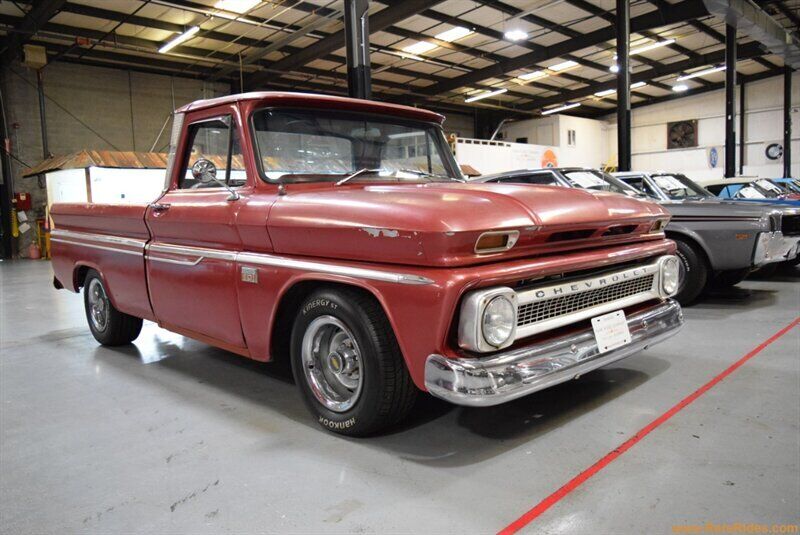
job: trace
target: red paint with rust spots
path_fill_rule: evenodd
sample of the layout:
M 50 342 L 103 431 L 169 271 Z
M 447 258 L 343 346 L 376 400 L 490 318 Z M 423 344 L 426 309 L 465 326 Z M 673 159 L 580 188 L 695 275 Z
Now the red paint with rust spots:
M 575 189 L 497 184 L 352 182 L 338 187 L 330 183 L 288 184 L 281 193 L 278 185 L 260 179 L 248 119 L 255 110 L 270 107 L 337 109 L 442 124 L 443 116 L 415 108 L 345 98 L 285 93 L 252 93 L 193 103 L 178 110 L 186 115 L 177 147 L 177 164 L 158 203 L 171 205 L 167 211 L 157 212 L 148 206 L 54 205 L 52 212 L 57 229 L 147 240 L 147 247 L 170 245 L 216 251 L 223 254 L 196 254 L 203 259 L 193 265 L 185 256 L 155 253 L 177 262 L 155 262 L 136 255 L 60 242 L 53 243 L 55 277 L 74 291 L 72 280 L 80 266 L 92 266 L 102 273 L 115 306 L 125 312 L 157 321 L 164 327 L 258 360 L 270 361 L 274 338 L 287 338 L 289 332 L 276 332 L 278 304 L 293 286 L 308 281 L 327 281 L 357 286 L 373 294 L 385 310 L 416 385 L 424 389 L 423 366 L 428 354 L 460 355 L 452 335 L 461 296 L 471 289 L 552 275 L 599 268 L 674 252 L 674 243 L 649 230 L 655 219 L 669 216 L 660 206 L 613 194 L 595 194 Z M 186 132 L 190 123 L 229 113 L 240 137 L 247 179 L 236 202 L 227 201 L 228 193 L 221 189 L 175 190 L 187 148 Z M 283 265 L 257 266 L 257 283 L 243 281 L 235 254 L 243 252 L 270 255 L 281 259 L 312 262 L 425 277 L 431 284 L 409 285 L 370 279 L 347 273 L 333 274 Z M 520 231 L 519 241 L 509 252 L 481 255 L 474 253 L 475 242 L 482 232 L 508 229 Z M 591 234 L 568 242 L 550 242 L 549 236 L 563 231 L 592 229 Z M 623 222 L 636 228 L 630 234 L 602 237 L 606 228 Z

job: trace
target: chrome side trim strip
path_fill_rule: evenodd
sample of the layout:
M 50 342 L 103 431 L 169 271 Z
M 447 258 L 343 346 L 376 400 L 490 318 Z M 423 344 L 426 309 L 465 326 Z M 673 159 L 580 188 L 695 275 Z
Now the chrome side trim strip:
M 144 249 L 147 240 L 97 234 L 65 230 L 53 229 L 51 232 L 51 238 L 63 238 L 77 240 L 86 240 L 94 242 L 106 243 L 116 245 L 120 245 Z
M 195 266 L 199 264 L 205 257 L 199 256 L 195 261 L 173 259 L 161 257 L 157 257 L 150 255 L 146 255 L 145 258 L 151 261 L 166 263 L 185 266 Z
M 301 270 L 402 284 L 415 285 L 424 285 L 433 284 L 433 280 L 422 276 L 331 264 L 313 261 L 299 260 L 263 253 L 235 252 L 187 246 L 148 243 L 143 240 L 97 234 L 54 229 L 51 233 L 51 241 L 110 251 L 144 256 L 145 245 L 147 249 L 146 258 L 153 261 L 193 267 L 199 264 L 206 259 L 214 259 L 249 264 Z M 78 240 L 136 247 L 138 251 L 122 249 L 74 240 Z M 189 257 L 192 259 L 184 259 L 164 257 L 163 254 Z
M 290 259 L 262 253 L 245 253 L 237 254 L 237 261 L 242 263 L 312 271 L 329 274 L 350 276 L 354 277 L 402 284 L 417 285 L 433 284 L 433 280 L 421 276 L 388 272 L 363 268 L 359 268 L 309 261 Z
M 109 251 L 118 253 L 138 256 L 143 258 L 143 252 L 117 248 L 82 242 L 63 239 L 56 237 L 51 237 L 50 241 L 53 242 L 62 243 L 79 246 L 95 249 Z

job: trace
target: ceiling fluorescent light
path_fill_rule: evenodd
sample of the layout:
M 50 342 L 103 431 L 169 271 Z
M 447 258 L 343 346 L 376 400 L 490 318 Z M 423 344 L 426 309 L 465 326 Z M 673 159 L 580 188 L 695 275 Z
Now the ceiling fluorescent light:
M 672 87 L 672 90 L 676 92 L 684 92 L 688 90 L 689 86 L 685 84 L 679 84 Z
M 555 108 L 549 109 L 550 110 L 545 110 L 540 113 L 543 115 L 547 115 L 567 110 L 579 107 L 582 103 L 574 103 L 568 104 Z
M 418 42 L 403 48 L 403 51 L 413 55 L 419 55 L 437 48 L 437 45 L 426 41 L 420 41 Z
M 507 89 L 503 88 L 504 89 L 499 89 L 494 91 L 486 92 L 465 99 L 466 103 L 474 102 L 486 98 L 502 94 L 507 92 Z
M 617 63 L 613 63 L 609 68 L 609 71 L 613 73 L 618 73 L 620 69 L 619 70 L 619 66 Z
M 458 26 L 446 31 L 440 33 L 435 36 L 437 39 L 448 42 L 452 42 L 462 38 L 474 32 L 467 28 Z
M 722 71 L 726 69 L 726 65 L 721 65 L 723 66 L 718 66 L 709 68 L 681 76 L 676 79 L 678 82 L 683 81 L 707 75 L 713 73 Z
M 538 70 L 540 71 L 535 71 L 526 73 L 518 76 L 518 78 L 523 80 L 528 81 L 534 80 L 546 77 L 549 75 L 544 71 Z
M 601 97 L 609 96 L 610 95 L 616 93 L 616 89 L 609 89 L 607 90 L 601 91 L 594 93 L 594 96 Z
M 668 39 L 659 41 L 646 45 L 636 48 L 630 51 L 630 55 L 634 55 L 643 53 L 652 50 L 673 44 L 675 43 L 675 39 Z
M 514 41 L 514 42 L 528 39 L 529 35 L 526 31 L 515 29 L 513 30 L 509 30 L 504 33 L 504 38 L 510 41 Z
M 617 89 L 608 89 L 594 93 L 594 96 L 600 97 L 604 97 L 616 93 Z M 631 90 L 639 88 L 648 85 L 644 82 L 638 82 L 629 86 Z
M 217 9 L 233 12 L 241 14 L 249 11 L 259 4 L 260 4 L 262 0 L 218 0 L 214 6 Z
M 578 63 L 570 60 L 571 61 L 566 61 L 549 67 L 548 69 L 552 71 L 559 72 L 572 68 L 578 65 Z
M 200 31 L 200 28 L 197 26 L 193 26 L 164 45 L 158 49 L 159 53 L 165 53 L 182 43 L 188 40 Z

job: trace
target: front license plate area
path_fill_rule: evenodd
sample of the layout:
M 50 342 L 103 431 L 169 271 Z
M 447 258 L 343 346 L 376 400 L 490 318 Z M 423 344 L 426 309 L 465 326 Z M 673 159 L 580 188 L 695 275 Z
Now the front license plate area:
M 605 353 L 630 343 L 631 337 L 624 311 L 620 310 L 593 318 L 591 321 L 599 353 Z

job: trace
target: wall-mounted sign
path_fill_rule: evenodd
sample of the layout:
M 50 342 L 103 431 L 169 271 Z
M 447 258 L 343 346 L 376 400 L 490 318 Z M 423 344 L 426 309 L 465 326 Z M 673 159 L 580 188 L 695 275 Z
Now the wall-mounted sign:
M 711 169 L 716 168 L 719 162 L 719 150 L 715 147 L 711 147 L 708 151 L 708 162 Z
M 697 120 L 688 120 L 684 121 L 671 122 L 667 124 L 667 149 L 679 149 L 684 148 L 697 147 L 698 143 L 698 125 Z

